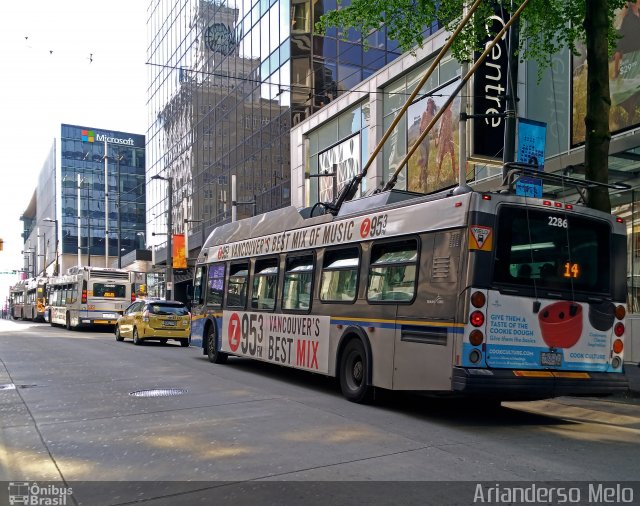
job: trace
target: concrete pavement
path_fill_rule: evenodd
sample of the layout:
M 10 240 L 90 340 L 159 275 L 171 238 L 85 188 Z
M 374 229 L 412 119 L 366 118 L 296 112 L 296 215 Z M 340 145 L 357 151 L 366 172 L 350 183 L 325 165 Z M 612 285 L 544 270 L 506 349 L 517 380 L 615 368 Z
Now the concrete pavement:
M 640 397 L 640 364 L 636 363 L 628 362 L 625 365 L 625 373 L 628 379 L 629 383 L 629 390 L 632 397 Z

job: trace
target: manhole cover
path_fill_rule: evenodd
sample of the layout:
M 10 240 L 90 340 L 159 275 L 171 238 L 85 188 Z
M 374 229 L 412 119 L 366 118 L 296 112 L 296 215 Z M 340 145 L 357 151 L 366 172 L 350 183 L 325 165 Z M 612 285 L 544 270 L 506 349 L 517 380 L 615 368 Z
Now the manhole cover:
M 187 390 L 175 388 L 166 388 L 162 389 L 154 389 L 135 391 L 130 393 L 129 395 L 135 397 L 153 397 L 176 396 L 181 395 L 187 392 Z

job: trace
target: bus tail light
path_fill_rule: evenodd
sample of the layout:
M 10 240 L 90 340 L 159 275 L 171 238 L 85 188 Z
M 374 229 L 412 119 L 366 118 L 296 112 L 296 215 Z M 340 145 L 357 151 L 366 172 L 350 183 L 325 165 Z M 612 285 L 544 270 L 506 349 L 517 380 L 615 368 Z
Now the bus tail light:
M 484 306 L 486 301 L 486 298 L 484 293 L 479 291 L 477 291 L 472 294 L 471 299 L 471 304 L 476 308 L 480 308 Z
M 478 363 L 480 361 L 481 357 L 481 353 L 477 350 L 475 350 L 475 349 L 471 351 L 469 355 L 469 361 L 474 364 Z
M 626 315 L 626 311 L 624 306 L 620 305 L 618 305 L 615 309 L 615 316 L 618 320 L 622 320 Z
M 623 323 L 619 322 L 614 326 L 614 332 L 617 337 L 621 337 L 624 333 L 625 331 L 625 327 Z
M 479 327 L 483 325 L 485 320 L 484 314 L 480 311 L 474 311 L 470 316 L 470 323 L 475 327 Z
M 87 290 L 82 290 L 81 301 L 82 304 L 86 304 L 87 302 Z
M 149 322 L 149 311 L 147 310 L 143 312 L 142 319 L 145 322 Z
M 474 346 L 478 346 L 482 344 L 484 338 L 483 334 L 480 330 L 476 329 L 470 333 L 469 338 L 469 342 Z
M 624 346 L 623 341 L 620 339 L 616 339 L 613 344 L 613 349 L 614 353 L 618 354 L 622 353 Z

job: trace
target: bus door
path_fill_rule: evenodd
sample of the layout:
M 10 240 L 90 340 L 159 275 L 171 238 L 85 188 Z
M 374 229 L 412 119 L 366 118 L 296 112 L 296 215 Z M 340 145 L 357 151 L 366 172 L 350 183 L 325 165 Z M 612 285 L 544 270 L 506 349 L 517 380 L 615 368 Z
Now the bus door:
M 395 344 L 393 388 L 405 390 L 423 389 L 434 390 L 450 390 L 450 375 L 456 326 L 454 324 L 458 293 L 457 289 L 462 235 L 460 230 L 426 233 L 406 249 L 404 258 L 407 262 L 402 269 L 403 276 L 400 282 L 404 287 L 411 287 L 412 292 L 407 302 L 398 300 Z M 409 263 L 409 259 L 413 259 L 413 263 Z

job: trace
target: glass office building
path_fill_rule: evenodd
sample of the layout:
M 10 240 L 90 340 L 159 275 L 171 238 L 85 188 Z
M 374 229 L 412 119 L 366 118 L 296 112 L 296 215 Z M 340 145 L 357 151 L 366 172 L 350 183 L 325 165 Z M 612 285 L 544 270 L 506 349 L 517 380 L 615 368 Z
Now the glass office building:
M 25 272 L 30 276 L 60 273 L 77 264 L 112 267 L 117 266 L 117 259 L 132 251 L 145 249 L 146 202 L 145 185 L 145 139 L 143 135 L 76 125 L 62 124 L 39 173 L 37 185 L 28 204 L 21 217 L 24 227 Z
M 118 257 L 118 245 L 121 253 L 144 248 L 145 214 L 145 136 L 135 134 L 80 126 L 61 124 L 59 187 L 59 220 L 61 231 L 60 247 L 62 255 L 77 253 L 79 233 L 83 263 L 104 266 L 106 237 L 108 232 L 108 256 Z M 108 182 L 105 200 L 105 170 Z
M 400 55 L 397 43 L 387 40 L 385 27 L 366 36 L 369 49 L 365 52 L 361 33 L 349 32 L 347 41 L 334 29 L 322 37 L 313 34 L 314 24 L 323 13 L 337 8 L 336 0 L 151 0 L 148 11 L 149 127 L 147 135 L 148 179 L 155 175 L 173 179 L 172 205 L 167 202 L 168 183 L 152 180 L 147 189 L 149 231 L 161 234 L 167 231 L 167 210 L 171 208 L 173 233 L 187 233 L 190 249 L 198 249 L 207 233 L 216 225 L 231 220 L 231 176 L 236 175 L 238 219 L 291 204 L 290 128 L 319 110 Z M 164 262 L 162 245 L 167 239 L 161 236 L 155 239 L 159 247 L 156 263 Z

